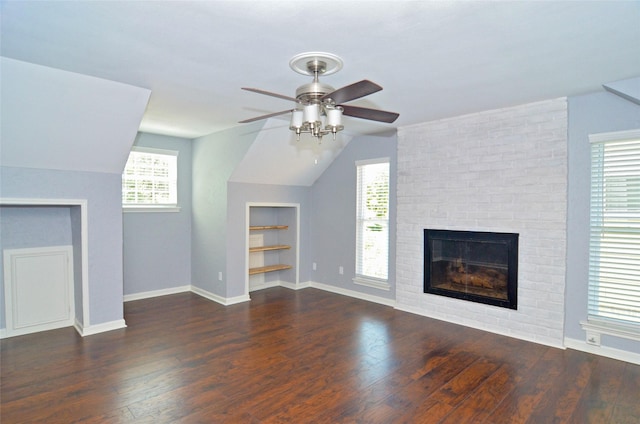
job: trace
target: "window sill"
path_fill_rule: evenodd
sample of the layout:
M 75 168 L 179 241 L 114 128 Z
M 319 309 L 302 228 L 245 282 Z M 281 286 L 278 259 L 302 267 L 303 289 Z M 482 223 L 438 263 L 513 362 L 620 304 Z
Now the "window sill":
M 376 278 L 361 276 L 357 276 L 352 280 L 355 284 L 374 288 L 389 291 L 391 287 L 388 282 L 388 280 L 376 279 Z
M 126 213 L 173 213 L 180 212 L 181 208 L 178 206 L 123 206 L 123 212 Z
M 588 321 L 581 321 L 580 324 L 583 330 L 591 333 L 604 334 L 633 340 L 640 341 L 640 326 L 627 325 L 623 324 L 618 324 L 602 320 L 590 320 Z

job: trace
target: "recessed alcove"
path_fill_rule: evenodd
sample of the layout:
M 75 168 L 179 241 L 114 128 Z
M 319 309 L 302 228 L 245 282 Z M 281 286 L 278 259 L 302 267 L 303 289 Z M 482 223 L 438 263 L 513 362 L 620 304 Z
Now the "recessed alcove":
M 277 203 L 247 203 L 246 250 L 246 292 L 277 286 L 297 287 L 299 280 L 299 204 Z
M 17 231 L 22 244 L 18 245 L 13 245 L 10 239 L 4 238 L 1 247 L 6 248 L 29 247 L 40 247 L 48 243 L 51 238 L 44 234 L 45 230 L 33 228 L 24 228 L 23 225 L 33 221 L 41 223 L 41 227 L 46 227 L 48 221 L 64 219 L 65 225 L 56 225 L 56 230 L 63 229 L 64 234 L 60 234 L 57 238 L 64 238 L 72 247 L 73 254 L 74 276 L 73 289 L 74 293 L 75 319 L 76 330 L 83 336 L 83 328 L 88 327 L 90 323 L 89 316 L 88 277 L 87 222 L 87 201 L 83 199 L 42 199 L 0 198 L 0 209 L 11 215 L 10 223 L 5 222 L 4 230 L 10 232 Z M 25 232 L 29 232 L 28 237 L 24 238 Z M 2 312 L 7 313 L 4 309 L 4 298 Z M 42 233 L 39 237 L 36 231 Z M 25 239 L 29 244 L 25 245 Z

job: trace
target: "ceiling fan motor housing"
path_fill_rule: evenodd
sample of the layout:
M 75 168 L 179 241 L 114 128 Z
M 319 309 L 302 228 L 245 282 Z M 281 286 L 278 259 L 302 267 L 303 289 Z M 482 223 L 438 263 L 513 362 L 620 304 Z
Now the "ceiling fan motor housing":
M 319 99 L 326 94 L 334 92 L 335 90 L 332 86 L 316 81 L 300 86 L 296 91 L 296 98 L 299 102 L 303 104 L 316 103 L 321 103 L 323 102 Z

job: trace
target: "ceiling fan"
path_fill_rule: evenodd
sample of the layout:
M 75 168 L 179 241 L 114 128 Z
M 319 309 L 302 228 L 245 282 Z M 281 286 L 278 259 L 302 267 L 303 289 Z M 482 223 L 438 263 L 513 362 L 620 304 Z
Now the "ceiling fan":
M 298 141 L 301 133 L 308 133 L 321 140 L 323 136 L 332 133 L 334 138 L 338 132 L 344 129 L 342 122 L 342 115 L 392 124 L 400 115 L 397 113 L 355 106 L 344 105 L 344 103 L 381 91 L 382 87 L 368 80 L 364 80 L 336 89 L 319 81 L 319 75 L 330 75 L 339 71 L 343 65 L 343 60 L 334 54 L 319 52 L 297 54 L 288 62 L 291 69 L 300 74 L 313 76 L 313 81 L 297 88 L 295 98 L 254 88 L 241 87 L 244 90 L 292 101 L 296 104 L 295 108 L 268 114 L 244 120 L 238 123 L 247 123 L 285 114 L 291 113 L 290 129 L 296 133 Z

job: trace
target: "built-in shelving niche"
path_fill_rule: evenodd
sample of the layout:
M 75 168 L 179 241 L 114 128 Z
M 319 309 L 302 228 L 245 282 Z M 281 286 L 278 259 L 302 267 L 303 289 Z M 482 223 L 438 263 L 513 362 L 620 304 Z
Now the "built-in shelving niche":
M 298 282 L 298 258 L 299 204 L 248 204 L 248 245 L 247 249 L 248 261 L 248 292 L 276 286 L 295 286 Z

